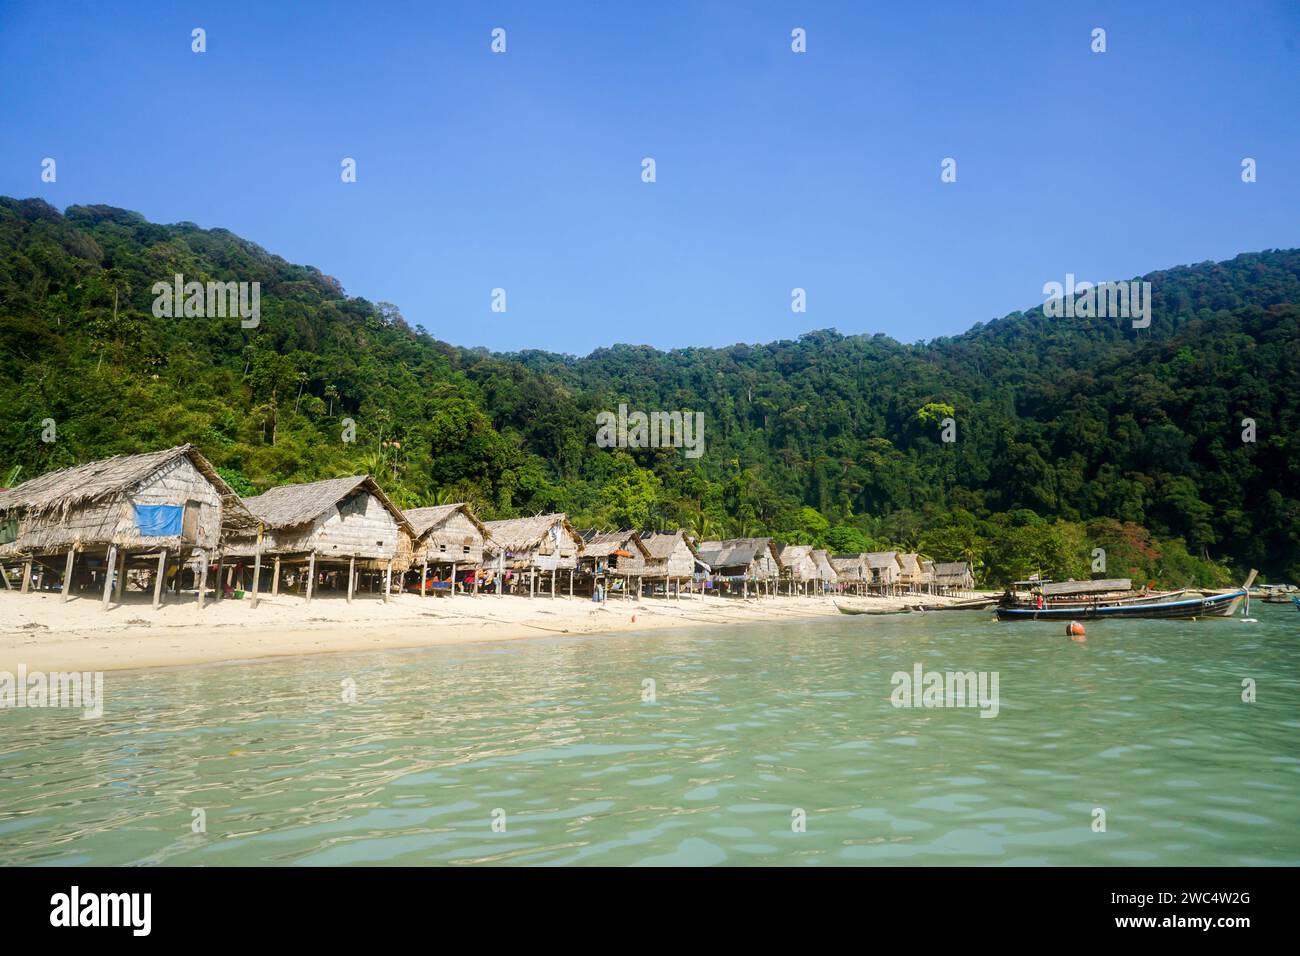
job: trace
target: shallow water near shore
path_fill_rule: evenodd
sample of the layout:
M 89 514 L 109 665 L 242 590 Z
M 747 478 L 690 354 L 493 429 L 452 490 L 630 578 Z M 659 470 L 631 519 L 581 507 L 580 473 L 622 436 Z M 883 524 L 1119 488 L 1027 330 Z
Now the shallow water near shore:
M 997 624 L 985 611 L 833 619 L 439 647 L 417 651 L 338 655 L 105 675 L 105 716 L 87 721 L 72 710 L 0 710 L 0 864 L 334 865 L 338 864 L 1243 865 L 1300 863 L 1300 616 L 1293 608 L 1251 606 L 1258 621 L 1090 621 L 1086 643 L 1070 642 L 1059 624 Z M 982 718 L 980 708 L 894 707 L 891 674 L 922 670 L 998 673 L 997 715 Z M 1244 679 L 1255 681 L 1257 702 L 1242 702 Z M 1097 808 L 1105 810 L 1105 832 L 1094 830 Z M 642 700 L 651 679 L 655 700 Z

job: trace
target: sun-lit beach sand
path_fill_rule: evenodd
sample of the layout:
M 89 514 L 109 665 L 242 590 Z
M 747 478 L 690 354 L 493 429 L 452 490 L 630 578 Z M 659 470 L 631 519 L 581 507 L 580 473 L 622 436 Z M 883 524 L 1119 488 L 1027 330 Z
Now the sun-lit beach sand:
M 585 598 L 502 596 L 420 598 L 414 595 L 395 595 L 388 605 L 370 594 L 349 605 L 343 597 L 319 596 L 309 607 L 297 596 L 263 597 L 255 611 L 247 600 L 227 600 L 198 609 L 191 594 L 154 612 L 147 597 L 132 594 L 124 605 L 102 612 L 98 599 L 83 596 L 62 604 L 59 594 L 0 592 L 0 670 L 13 671 L 20 663 L 30 669 L 107 671 L 322 653 L 405 648 L 571 634 L 616 633 L 692 624 L 743 624 L 837 615 L 835 603 L 884 611 L 917 604 L 940 605 L 958 599 L 924 595 L 888 597 L 780 597 L 743 600 L 717 597 L 611 599 L 600 606 Z

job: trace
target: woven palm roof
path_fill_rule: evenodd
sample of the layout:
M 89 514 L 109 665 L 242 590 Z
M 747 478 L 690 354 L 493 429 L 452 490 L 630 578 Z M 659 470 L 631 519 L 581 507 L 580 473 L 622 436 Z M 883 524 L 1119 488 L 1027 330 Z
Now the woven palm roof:
M 779 555 L 783 564 L 802 561 L 806 557 L 811 558 L 812 552 L 812 547 L 808 545 L 786 544 L 780 546 L 779 551 Z
M 866 565 L 873 569 L 882 569 L 890 567 L 894 567 L 898 566 L 897 551 L 879 552 L 867 553 L 865 556 Z
M 840 576 L 848 578 L 861 578 L 865 566 L 865 554 L 843 554 L 841 555 L 831 555 L 829 559 L 833 570 Z
M 268 530 L 293 528 L 313 521 L 359 490 L 364 489 L 377 499 L 393 516 L 401 528 L 411 534 L 415 534 L 407 518 L 393 504 L 374 480 L 367 475 L 338 478 L 309 483 L 277 486 L 260 495 L 244 499 L 243 504 Z
M 629 530 L 609 532 L 593 530 L 587 530 L 577 532 L 583 540 L 583 555 L 611 555 L 622 551 L 630 557 L 634 551 L 644 558 L 651 556 L 640 540 L 639 532 Z
M 640 541 L 652 559 L 668 559 L 677 547 L 679 540 L 684 541 L 693 553 L 695 550 L 690 541 L 681 530 L 673 532 L 655 532 L 649 531 L 640 533 Z
M 701 542 L 697 549 L 700 559 L 715 569 L 748 565 L 763 553 L 771 548 L 771 538 L 743 538 Z
M 545 515 L 485 522 L 493 548 L 516 553 L 530 550 L 541 544 L 553 526 L 558 526 L 581 547 L 582 539 L 569 523 L 564 513 L 554 513 Z
M 416 537 L 422 537 L 429 532 L 438 528 L 447 522 L 456 512 L 462 512 L 486 538 L 488 531 L 486 525 L 477 518 L 467 503 L 456 503 L 404 510 L 403 514 L 410 524 Z
M 65 514 L 76 508 L 128 495 L 181 458 L 188 458 L 194 466 L 216 489 L 223 502 L 223 526 L 234 528 L 253 527 L 255 523 L 237 494 L 219 475 L 209 461 L 190 443 L 154 452 L 117 456 L 47 473 L 0 493 L 0 511 L 19 510 L 34 514 Z
M 968 562 L 958 562 L 936 563 L 934 567 L 934 574 L 936 581 L 963 579 L 971 574 Z
M 828 552 L 821 550 L 813 550 L 812 557 L 818 568 L 819 575 L 825 580 L 834 582 L 833 581 L 837 580 L 837 574 L 830 559 Z

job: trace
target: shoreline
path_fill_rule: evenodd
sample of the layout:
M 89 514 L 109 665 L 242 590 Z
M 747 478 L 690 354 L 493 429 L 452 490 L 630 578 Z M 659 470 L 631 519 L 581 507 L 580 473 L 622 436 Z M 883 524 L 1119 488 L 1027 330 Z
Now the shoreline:
M 708 597 L 613 599 L 598 605 L 585 598 L 494 595 L 421 598 L 410 594 L 394 595 L 387 606 L 375 595 L 358 596 L 350 606 L 343 597 L 317 596 L 310 607 L 294 594 L 262 598 L 256 611 L 245 600 L 208 601 L 201 612 L 190 594 L 154 612 L 148 595 L 127 595 L 127 603 L 103 612 L 96 597 L 75 597 L 66 604 L 53 592 L 0 592 L 0 671 L 15 672 L 19 665 L 42 671 L 121 671 L 262 660 L 318 654 L 392 650 L 527 639 L 531 637 L 614 634 L 679 626 L 722 626 L 840 616 L 834 602 L 877 610 L 901 609 L 906 605 L 942 606 L 963 599 L 917 594 L 882 597 L 855 596 L 734 598 Z

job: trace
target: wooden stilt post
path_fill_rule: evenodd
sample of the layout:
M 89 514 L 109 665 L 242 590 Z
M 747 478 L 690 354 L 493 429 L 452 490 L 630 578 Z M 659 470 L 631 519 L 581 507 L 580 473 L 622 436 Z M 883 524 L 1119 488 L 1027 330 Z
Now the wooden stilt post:
M 119 554 L 118 571 L 114 588 L 114 601 L 118 604 L 122 603 L 126 573 L 127 558 L 128 556 L 126 550 L 122 549 Z
M 529 569 L 530 589 L 530 599 L 535 597 L 536 587 L 536 570 L 535 567 Z
M 161 606 L 163 598 L 164 588 L 166 577 L 166 565 L 168 557 L 168 553 L 166 549 L 162 549 L 159 556 L 159 560 L 154 583 L 153 609 L 158 610 Z
M 77 546 L 74 544 L 69 550 L 65 564 L 64 577 L 61 590 L 62 596 L 62 602 L 67 602 L 70 598 L 70 594 L 71 582 L 75 565 L 75 561 Z
M 281 558 L 278 554 L 274 561 L 272 596 L 278 596 L 280 580 Z
M 474 568 L 474 578 L 472 586 L 472 596 L 477 597 L 479 589 L 479 583 L 482 569 L 481 566 Z
M 201 551 L 201 560 L 202 562 L 200 570 L 197 591 L 197 607 L 199 611 L 203 611 L 206 595 L 206 590 L 210 557 L 209 551 Z
M 255 610 L 259 602 L 260 588 L 261 555 L 259 549 L 255 554 L 251 595 L 251 607 Z
M 223 571 L 224 567 L 224 553 L 218 552 L 217 557 L 215 577 L 214 596 L 214 603 L 219 603 L 222 599 L 224 591 Z
M 550 596 L 553 600 L 556 596 L 556 577 L 558 570 L 558 564 L 557 567 L 551 570 L 550 579 L 551 587 L 550 592 Z
M 454 598 L 456 591 L 456 571 L 457 573 L 458 562 L 452 562 L 451 581 L 451 597 Z
M 25 594 L 29 592 L 33 561 L 30 557 L 24 562 L 20 589 L 20 593 Z
M 112 587 L 117 560 L 117 545 L 110 545 L 105 562 L 105 576 L 101 606 L 101 610 L 107 611 L 110 606 Z
M 571 600 L 574 595 L 574 581 L 575 571 L 571 568 L 569 571 L 569 592 L 568 596 Z
M 355 555 L 350 558 L 348 576 L 347 603 L 352 603 L 354 590 L 355 572 Z
M 316 553 L 314 549 L 310 554 L 309 559 L 306 586 L 306 604 L 310 604 L 312 599 L 315 582 L 315 569 Z
M 259 522 L 258 534 L 255 552 L 255 556 L 251 602 L 251 608 L 256 609 L 259 600 L 260 588 L 261 555 L 262 539 L 262 526 Z
M 427 569 L 428 567 L 427 554 L 422 563 L 421 573 L 420 595 L 422 599 L 426 596 Z
M 384 578 L 384 589 L 383 602 L 386 604 L 390 602 L 391 592 L 392 568 L 392 559 L 389 559 L 386 566 Z

